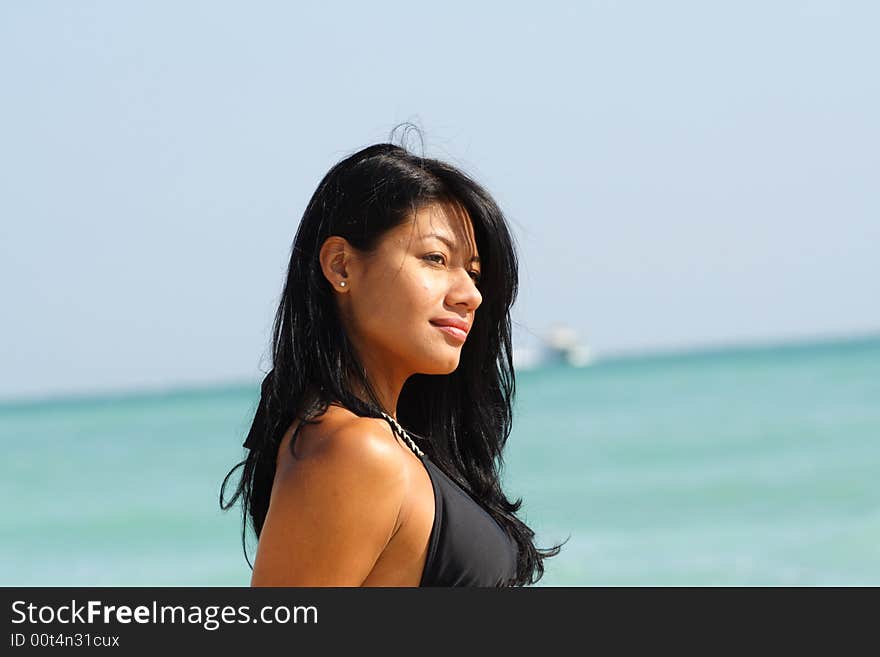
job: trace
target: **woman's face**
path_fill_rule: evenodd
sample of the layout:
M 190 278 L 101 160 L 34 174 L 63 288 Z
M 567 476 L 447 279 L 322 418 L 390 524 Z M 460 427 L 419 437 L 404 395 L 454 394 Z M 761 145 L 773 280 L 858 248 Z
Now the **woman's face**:
M 482 297 L 476 285 L 480 270 L 479 257 L 470 220 L 463 210 L 435 204 L 416 212 L 413 220 L 395 228 L 385 234 L 374 253 L 365 254 L 352 250 L 346 241 L 338 237 L 327 238 L 337 240 L 335 248 L 325 242 L 328 254 L 321 253 L 325 273 L 336 291 L 345 328 L 370 376 L 376 374 L 404 381 L 413 373 L 448 374 L 457 368 L 462 347 L 466 338 L 464 331 L 439 327 L 441 323 L 461 323 L 466 331 L 471 328 Z

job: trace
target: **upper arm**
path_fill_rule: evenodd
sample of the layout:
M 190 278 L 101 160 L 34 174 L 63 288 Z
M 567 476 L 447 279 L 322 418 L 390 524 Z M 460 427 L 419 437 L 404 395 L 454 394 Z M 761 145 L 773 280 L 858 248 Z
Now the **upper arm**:
M 357 420 L 320 439 L 320 446 L 312 453 L 277 474 L 266 518 L 260 535 L 251 586 L 359 586 L 366 578 L 394 532 L 403 499 L 405 481 L 398 446 L 381 434 L 372 420 Z

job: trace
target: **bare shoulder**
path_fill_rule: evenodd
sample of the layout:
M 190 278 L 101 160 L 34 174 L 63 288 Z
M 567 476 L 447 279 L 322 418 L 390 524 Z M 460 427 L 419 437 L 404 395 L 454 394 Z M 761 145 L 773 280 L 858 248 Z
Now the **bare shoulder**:
M 335 408 L 325 413 L 320 422 L 303 428 L 298 439 L 296 464 L 307 467 L 312 466 L 337 468 L 348 465 L 357 465 L 364 470 L 379 470 L 378 474 L 386 474 L 400 468 L 402 462 L 400 450 L 396 448 L 396 440 L 388 424 L 383 420 L 358 416 L 345 409 Z
M 359 585 L 364 580 L 398 528 L 407 484 L 405 467 L 393 434 L 383 421 L 337 412 L 318 425 L 310 426 L 309 445 L 300 458 L 287 460 L 275 475 L 267 516 L 259 542 L 252 583 L 274 585 Z
M 402 496 L 405 479 L 403 456 L 387 423 L 382 420 L 357 416 L 344 409 L 336 409 L 335 413 L 327 415 L 319 425 L 309 425 L 308 444 L 301 457 L 287 462 L 288 466 L 277 473 L 275 485 L 279 490 L 294 485 L 297 480 L 318 478 L 325 485 L 350 494 L 398 494 Z

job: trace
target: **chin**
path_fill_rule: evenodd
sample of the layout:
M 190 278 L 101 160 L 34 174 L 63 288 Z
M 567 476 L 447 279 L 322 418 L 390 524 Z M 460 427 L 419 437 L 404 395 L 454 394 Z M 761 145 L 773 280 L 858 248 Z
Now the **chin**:
M 459 365 L 460 359 L 457 355 L 455 358 L 437 359 L 421 371 L 423 374 L 438 375 L 446 375 L 455 371 Z

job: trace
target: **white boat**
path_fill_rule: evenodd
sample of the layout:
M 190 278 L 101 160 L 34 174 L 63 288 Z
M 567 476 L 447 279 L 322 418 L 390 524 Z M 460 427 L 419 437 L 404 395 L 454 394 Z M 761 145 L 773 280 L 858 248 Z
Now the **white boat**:
M 595 356 L 591 349 L 578 340 L 576 331 L 571 327 L 563 325 L 557 325 L 550 328 L 543 336 L 539 336 L 541 342 L 535 347 L 514 347 L 514 366 L 518 369 L 529 369 L 543 365 L 560 364 L 575 367 L 584 367 L 594 362 Z

